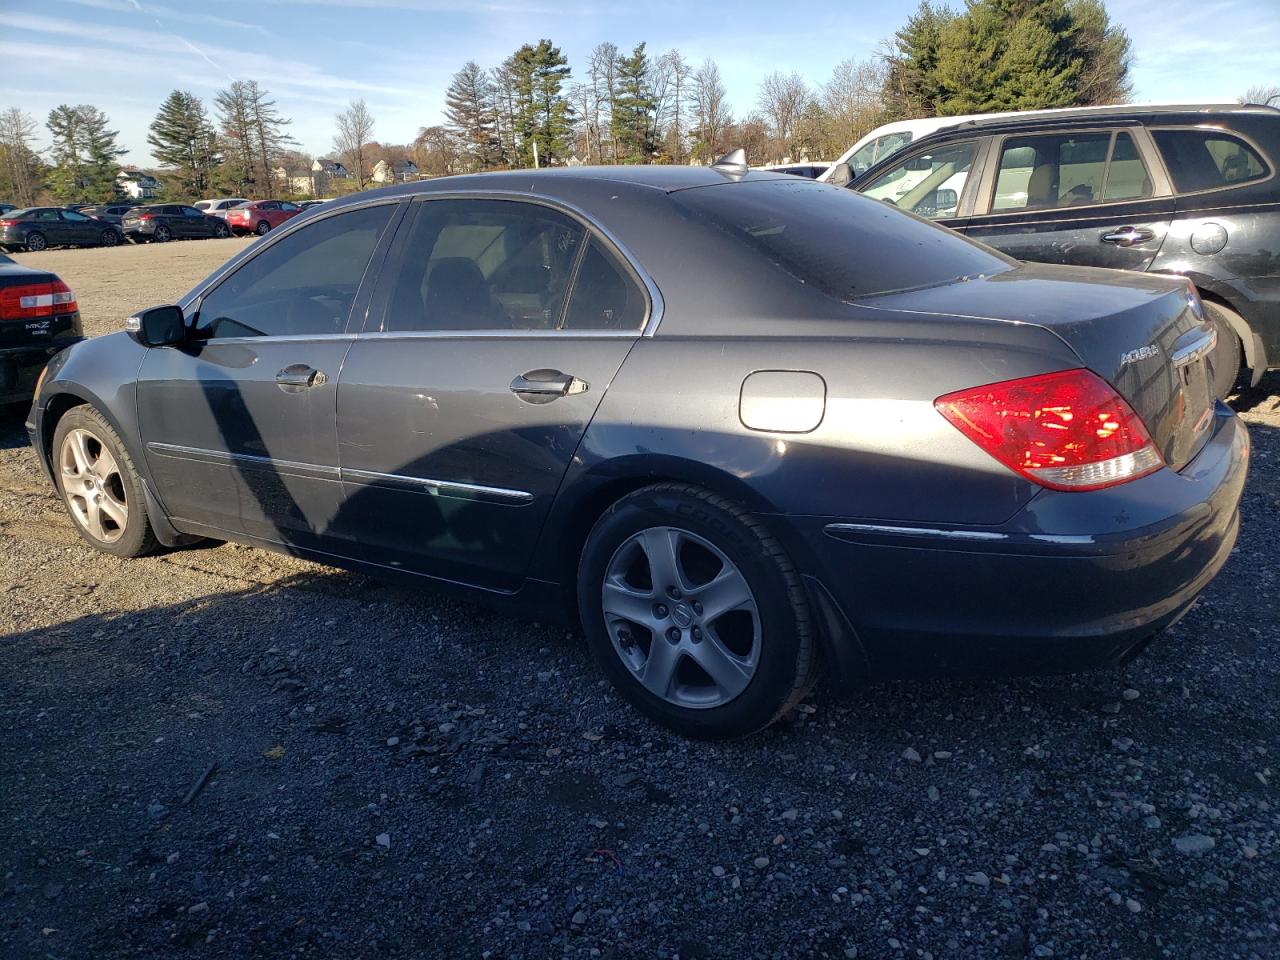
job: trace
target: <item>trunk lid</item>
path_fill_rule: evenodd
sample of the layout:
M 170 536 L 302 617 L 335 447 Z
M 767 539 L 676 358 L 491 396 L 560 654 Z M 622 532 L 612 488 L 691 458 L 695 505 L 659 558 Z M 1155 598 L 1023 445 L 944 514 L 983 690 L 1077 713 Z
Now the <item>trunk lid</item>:
M 1189 283 L 1181 278 L 1089 268 L 1024 264 L 1015 269 L 989 277 L 861 300 L 867 306 L 1042 326 L 1063 340 L 1090 370 L 1107 380 L 1140 416 L 1169 466 L 1178 471 L 1192 459 L 1211 433 L 1215 401 L 1210 357 L 1216 336 Z

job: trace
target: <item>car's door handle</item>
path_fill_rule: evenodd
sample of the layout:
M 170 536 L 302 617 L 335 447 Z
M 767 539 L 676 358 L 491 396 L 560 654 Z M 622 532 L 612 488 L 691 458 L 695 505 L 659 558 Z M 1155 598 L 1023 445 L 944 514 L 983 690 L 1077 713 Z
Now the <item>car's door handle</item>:
M 1152 240 L 1155 236 L 1154 231 L 1146 228 L 1128 226 L 1102 235 L 1101 242 L 1127 247 Z
M 527 372 L 514 378 L 510 385 L 510 390 L 523 400 L 533 403 L 546 403 L 560 397 L 584 393 L 590 388 L 588 383 L 573 376 L 553 369 L 540 369 Z
M 302 363 L 290 365 L 279 371 L 275 378 L 277 384 L 284 392 L 298 392 L 305 389 L 322 385 L 327 382 L 327 376 L 321 371 Z

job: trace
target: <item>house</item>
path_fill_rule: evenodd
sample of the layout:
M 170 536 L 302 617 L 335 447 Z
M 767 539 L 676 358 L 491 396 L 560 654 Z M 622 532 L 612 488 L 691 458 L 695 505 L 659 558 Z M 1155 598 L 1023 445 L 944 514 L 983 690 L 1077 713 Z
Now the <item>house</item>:
M 272 178 L 274 183 L 280 184 L 283 192 L 294 196 L 309 197 L 319 195 L 312 172 L 308 167 L 290 167 L 280 166 L 272 169 Z
M 119 170 L 116 180 L 117 191 L 122 194 L 134 199 L 149 200 L 157 197 L 162 187 L 161 182 L 156 178 L 140 170 L 129 168 Z
M 410 160 L 402 160 L 389 163 L 384 159 L 378 161 L 373 168 L 370 179 L 374 182 L 381 184 L 396 182 L 406 183 L 419 179 L 418 166 Z
M 320 158 L 313 161 L 310 169 L 311 189 L 311 196 L 322 197 L 330 192 L 330 184 L 334 181 L 342 181 L 350 179 L 350 174 L 343 163 L 333 158 Z

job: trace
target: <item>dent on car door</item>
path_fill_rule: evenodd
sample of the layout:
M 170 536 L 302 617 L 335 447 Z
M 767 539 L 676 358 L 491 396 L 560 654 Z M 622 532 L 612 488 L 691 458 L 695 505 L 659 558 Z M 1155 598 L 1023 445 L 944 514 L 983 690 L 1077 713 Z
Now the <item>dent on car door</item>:
M 977 209 L 963 232 L 1016 258 L 1029 261 L 1138 270 L 1149 268 L 1168 232 L 1173 212 L 1173 201 L 1161 167 L 1152 160 L 1144 131 L 1133 128 L 1118 131 L 1094 130 L 1006 137 L 992 152 Z
M 449 200 L 420 201 L 400 232 L 370 310 L 371 331 L 359 336 L 344 366 L 338 395 L 341 462 L 346 498 L 339 530 L 363 559 L 440 578 L 502 590 L 519 586 L 550 506 L 585 429 L 648 316 L 649 302 L 644 286 L 610 245 L 567 214 L 543 205 L 511 200 Z
M 168 513 L 182 522 L 305 547 L 322 547 L 341 499 L 338 471 L 335 398 L 339 369 L 352 341 L 345 328 L 367 270 L 397 206 L 382 203 L 326 217 L 263 248 L 201 297 L 186 344 L 147 351 L 138 379 L 139 422 L 148 464 Z

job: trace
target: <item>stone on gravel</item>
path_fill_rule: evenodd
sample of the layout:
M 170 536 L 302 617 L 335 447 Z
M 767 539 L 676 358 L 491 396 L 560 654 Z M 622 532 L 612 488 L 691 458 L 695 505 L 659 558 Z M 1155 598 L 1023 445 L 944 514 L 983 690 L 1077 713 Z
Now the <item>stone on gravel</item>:
M 1211 836 L 1200 834 L 1193 834 L 1176 838 L 1173 842 L 1175 849 L 1184 855 L 1199 856 L 1212 850 L 1216 846 L 1215 841 Z

